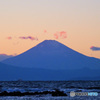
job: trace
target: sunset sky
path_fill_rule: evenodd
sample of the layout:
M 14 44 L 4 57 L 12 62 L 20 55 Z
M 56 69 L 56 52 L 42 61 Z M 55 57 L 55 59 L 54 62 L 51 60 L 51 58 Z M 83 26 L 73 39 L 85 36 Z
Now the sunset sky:
M 0 54 L 15 55 L 16 55 L 20 54 L 33 47 L 44 40 L 56 40 L 77 51 L 85 55 L 93 57 L 100 58 L 100 0 L 0 0 Z M 97 49 L 94 49 L 98 47 L 98 51 Z M 92 49 L 91 50 L 91 48 L 96 47 Z

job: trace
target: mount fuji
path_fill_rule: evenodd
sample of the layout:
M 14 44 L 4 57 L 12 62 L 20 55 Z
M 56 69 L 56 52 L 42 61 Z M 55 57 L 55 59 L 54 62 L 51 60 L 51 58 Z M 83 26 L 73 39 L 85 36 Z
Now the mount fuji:
M 7 59 L 1 62 L 9 65 L 10 65 L 29 68 L 39 68 L 55 70 L 68 70 L 66 69 L 70 70 L 85 69 L 85 68 L 88 69 L 100 69 L 100 59 L 95 58 L 86 56 L 76 51 L 75 51 L 59 42 L 55 40 L 46 40 L 44 41 L 27 51 L 17 56 L 10 58 Z
M 100 59 L 98 59 L 86 56 L 77 52 L 62 44 L 54 40 L 45 40 L 36 46 L 25 52 L 17 56 L 10 58 L 7 59 L 2 62 L 0 62 L 0 80 L 16 80 L 20 79 L 25 80 L 35 80 L 35 81 L 39 80 L 43 81 L 44 80 L 100 80 Z

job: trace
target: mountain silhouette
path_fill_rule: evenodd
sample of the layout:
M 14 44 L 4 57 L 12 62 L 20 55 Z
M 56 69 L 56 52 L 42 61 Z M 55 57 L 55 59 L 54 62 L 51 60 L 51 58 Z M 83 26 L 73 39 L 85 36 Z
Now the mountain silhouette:
M 39 80 L 43 81 L 44 80 L 99 80 L 100 78 L 100 59 L 98 59 L 86 56 L 73 50 L 70 48 L 54 40 L 46 40 L 42 42 L 29 50 L 17 56 L 7 59 L 0 63 L 0 80 L 6 81 L 7 80 L 16 80 L 20 79 L 25 80 L 35 80 L 35 81 Z
M 77 69 L 81 69 L 85 68 L 94 69 L 100 69 L 100 59 L 95 58 L 86 56 L 74 50 L 73 50 L 70 48 L 55 40 L 46 40 L 42 42 L 34 47 L 23 53 L 17 56 L 4 60 L 3 63 L 15 66 L 24 67 L 32 68 L 36 68 L 53 69 L 59 70 L 68 69 L 72 70 Z

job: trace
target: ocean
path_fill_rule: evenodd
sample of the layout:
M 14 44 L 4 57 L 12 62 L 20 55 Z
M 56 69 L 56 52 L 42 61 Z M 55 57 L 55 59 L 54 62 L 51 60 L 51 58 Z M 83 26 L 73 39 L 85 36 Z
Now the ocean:
M 0 81 L 0 100 L 100 100 L 100 81 L 25 81 L 20 80 L 16 81 Z M 84 95 L 84 93 L 95 93 L 98 95 Z M 71 91 L 75 92 L 75 95 L 73 96 L 71 96 L 70 92 L 73 92 Z M 27 93 L 24 95 L 22 94 Z M 82 94 L 83 92 L 83 96 Z M 79 93 L 81 94 L 78 94 Z M 76 95 L 77 94 L 79 95 Z

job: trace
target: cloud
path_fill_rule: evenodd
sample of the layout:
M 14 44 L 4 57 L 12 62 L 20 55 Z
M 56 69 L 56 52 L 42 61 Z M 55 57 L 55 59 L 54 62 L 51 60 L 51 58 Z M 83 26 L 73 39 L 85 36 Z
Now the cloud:
M 99 51 L 100 49 L 100 47 L 91 46 L 90 49 L 94 51 Z
M 44 33 L 47 33 L 47 30 L 44 30 Z
M 54 34 L 54 37 L 57 39 L 61 39 L 59 38 L 63 39 L 67 38 L 67 33 L 64 31 L 60 31 L 62 32 L 58 32 Z
M 38 38 L 30 36 L 25 37 L 23 36 L 19 37 L 21 39 L 27 39 L 34 40 L 38 40 Z
M 14 55 L 10 55 L 4 54 L 0 54 L 0 61 L 10 58 L 16 56 Z
M 7 37 L 8 40 L 11 40 L 13 38 L 11 37 Z
M 60 33 L 60 37 L 65 38 L 67 38 L 67 33 L 65 31 L 61 31 Z
M 57 40 L 58 38 L 59 37 L 57 33 L 54 34 L 54 35 Z

